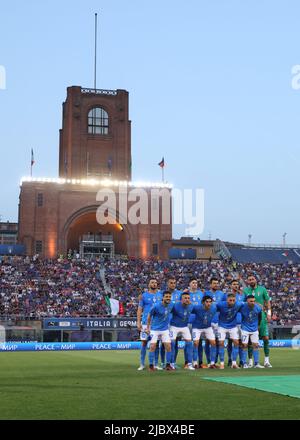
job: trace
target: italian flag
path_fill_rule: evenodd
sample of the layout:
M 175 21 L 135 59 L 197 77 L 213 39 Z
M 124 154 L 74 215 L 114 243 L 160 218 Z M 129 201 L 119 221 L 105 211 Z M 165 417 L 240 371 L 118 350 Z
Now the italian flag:
M 104 299 L 110 310 L 111 315 L 114 316 L 120 315 L 124 315 L 124 307 L 122 303 L 120 301 L 113 298 L 111 298 L 107 295 L 105 295 Z

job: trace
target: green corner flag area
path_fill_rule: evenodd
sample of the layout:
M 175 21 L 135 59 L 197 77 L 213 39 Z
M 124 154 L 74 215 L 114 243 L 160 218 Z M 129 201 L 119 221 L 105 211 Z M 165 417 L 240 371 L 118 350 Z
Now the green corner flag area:
M 70 419 L 96 419 L 109 420 L 120 419 L 146 420 L 157 419 L 164 420 L 266 419 L 300 419 L 299 385 L 300 381 L 300 350 L 278 348 L 271 351 L 272 368 L 260 369 L 235 370 L 228 368 L 217 370 L 203 369 L 192 371 L 181 369 L 174 371 L 136 371 L 139 364 L 139 351 L 93 351 L 0 353 L 0 419 L 42 419 L 47 420 Z M 179 356 L 179 365 L 183 364 L 182 349 Z

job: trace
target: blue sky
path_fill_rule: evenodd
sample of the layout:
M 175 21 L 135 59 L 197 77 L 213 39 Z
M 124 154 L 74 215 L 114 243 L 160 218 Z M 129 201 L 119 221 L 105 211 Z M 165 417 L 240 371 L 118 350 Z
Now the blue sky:
M 98 88 L 125 89 L 130 92 L 130 117 L 132 121 L 133 180 L 161 180 L 161 173 L 157 163 L 165 156 L 165 178 L 179 188 L 205 188 L 205 229 L 199 238 L 217 238 L 246 243 L 248 234 L 252 233 L 252 243 L 280 243 L 286 231 L 288 243 L 300 243 L 299 230 L 300 221 L 299 188 L 300 91 L 292 88 L 292 67 L 300 62 L 300 2 L 296 0 L 285 2 L 278 0 L 187 0 L 157 0 L 61 1 L 13 0 L 0 5 L 0 64 L 6 69 L 6 90 L 0 90 L 0 146 L 1 150 L 0 197 L 0 212 L 3 220 L 16 220 L 20 177 L 29 174 L 30 148 L 34 149 L 35 159 L 34 176 L 53 176 L 58 175 L 58 135 L 61 124 L 61 106 L 66 96 L 66 86 L 93 87 L 93 56 L 94 12 L 99 13 Z M 184 227 L 175 226 L 173 236 L 184 235 Z

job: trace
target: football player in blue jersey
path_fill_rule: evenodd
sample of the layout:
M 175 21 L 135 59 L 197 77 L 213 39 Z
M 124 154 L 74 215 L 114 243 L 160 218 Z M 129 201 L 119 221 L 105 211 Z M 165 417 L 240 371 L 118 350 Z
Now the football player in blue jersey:
M 194 277 L 193 276 L 190 280 L 189 285 L 190 300 L 191 304 L 196 305 L 194 306 L 201 305 L 201 303 L 202 299 L 204 295 L 202 291 L 198 288 L 198 280 Z M 198 360 L 202 365 L 203 350 L 202 345 L 201 343 L 201 348 L 199 344 L 198 346 L 193 345 L 193 366 L 198 369 Z M 195 314 L 191 314 L 189 324 L 193 325 L 192 324 L 195 318 Z M 185 363 L 185 368 L 187 368 L 187 363 Z M 200 361 L 201 358 L 201 363 Z
M 240 292 L 240 284 L 238 280 L 233 279 L 230 284 L 231 284 L 231 293 L 235 296 L 236 300 L 236 302 L 242 302 L 246 299 L 244 294 Z M 242 353 L 243 351 L 241 339 L 241 315 L 239 312 L 237 315 L 237 326 L 239 334 L 239 353 L 240 365 L 241 367 L 243 363 L 242 358 Z M 232 343 L 233 345 L 231 338 L 230 340 L 229 338 L 227 347 L 228 359 L 228 366 L 232 366 Z M 227 301 L 227 294 L 225 293 L 223 297 L 223 301 Z
M 218 278 L 214 277 L 213 276 L 210 280 L 210 288 L 209 290 L 205 292 L 205 295 L 211 296 L 211 297 L 215 303 L 217 303 L 223 300 L 224 293 L 219 289 L 219 282 Z M 218 313 L 216 313 L 216 314 L 212 321 L 212 327 L 215 333 L 216 341 L 216 353 L 215 364 L 218 368 L 217 363 L 219 354 L 219 350 L 218 327 Z M 209 342 L 207 341 L 206 340 L 205 347 L 205 351 L 208 363 L 211 363 L 210 354 Z M 202 368 L 207 366 L 201 365 L 201 369 Z
M 259 364 L 259 327 L 261 322 L 262 316 L 262 310 L 260 306 L 255 303 L 255 295 L 248 295 L 246 299 L 246 303 L 244 303 L 240 310 L 241 316 L 241 335 L 243 347 L 243 368 L 249 368 L 246 362 L 247 350 L 250 339 L 251 341 L 253 349 L 254 364 L 254 368 L 263 368 L 265 367 Z
M 167 289 L 170 293 L 171 291 L 172 299 L 172 303 L 176 304 L 174 303 L 180 302 L 181 298 L 181 294 L 182 292 L 176 288 L 177 282 L 175 277 L 170 275 L 167 281 Z M 178 338 L 176 338 L 174 351 L 173 354 L 174 358 L 173 359 L 175 365 L 175 369 L 179 367 L 176 365 L 176 361 L 178 353 Z
M 171 365 L 175 370 L 174 356 L 175 342 L 178 336 L 182 336 L 185 342 L 186 349 L 184 353 L 186 362 L 190 371 L 195 369 L 192 365 L 192 351 L 193 347 L 191 334 L 188 325 L 191 314 L 194 306 L 190 302 L 190 292 L 183 292 L 181 295 L 181 301 L 174 304 L 172 311 L 172 315 L 170 323 L 170 333 L 172 352 L 172 358 Z
M 224 342 L 227 335 L 233 341 L 232 358 L 232 368 L 239 369 L 239 368 L 236 362 L 239 344 L 239 335 L 237 325 L 237 315 L 241 307 L 245 303 L 241 302 L 236 302 L 236 298 L 234 294 L 230 293 L 226 295 L 228 300 L 219 302 L 216 304 L 217 310 L 219 313 L 219 324 L 218 328 L 219 342 L 220 368 L 224 370 Z
M 154 366 L 154 354 L 156 347 L 157 342 L 160 338 L 163 344 L 164 344 L 166 352 L 166 370 L 172 370 L 171 364 L 171 341 L 170 337 L 169 326 L 171 315 L 174 305 L 171 301 L 172 294 L 168 291 L 164 291 L 162 301 L 155 304 L 151 309 L 147 319 L 147 328 L 146 332 L 151 335 L 150 336 L 149 363 L 149 371 L 155 371 Z
M 213 317 L 214 317 L 217 311 L 217 307 L 210 296 L 207 295 L 202 298 L 202 304 L 194 306 L 192 312 L 195 313 L 195 318 L 192 325 L 192 332 L 194 345 L 198 350 L 199 343 L 202 344 L 201 338 L 203 335 L 210 344 L 211 355 L 211 359 L 210 368 L 216 368 L 215 363 L 215 353 L 216 349 L 215 338 L 215 334 L 211 326 Z
M 150 279 L 148 286 L 148 291 L 145 292 L 139 297 L 139 301 L 137 313 L 137 327 L 140 332 L 140 339 L 142 344 L 140 356 L 140 367 L 137 369 L 140 371 L 145 369 L 145 362 L 147 347 L 149 336 L 146 332 L 148 315 L 152 307 L 158 300 L 157 295 L 157 281 L 154 279 Z M 160 367 L 156 366 L 157 369 L 161 369 Z

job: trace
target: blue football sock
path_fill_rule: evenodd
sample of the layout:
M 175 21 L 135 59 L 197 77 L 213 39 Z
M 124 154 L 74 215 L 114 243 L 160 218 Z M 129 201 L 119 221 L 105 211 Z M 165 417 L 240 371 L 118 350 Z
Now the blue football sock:
M 174 362 L 175 364 L 177 359 L 178 353 L 178 349 L 179 351 L 178 344 L 178 340 L 175 341 L 174 354 Z
M 212 363 L 211 362 L 210 348 L 210 344 L 209 341 L 205 341 L 205 348 L 204 348 L 207 361 L 208 364 Z
M 246 349 L 242 349 L 242 355 L 241 359 L 244 365 L 245 363 L 246 365 L 247 355 L 247 351 Z
M 188 362 L 188 349 L 187 344 L 185 341 L 184 350 L 184 358 L 185 362 Z
M 172 355 L 172 351 L 166 351 L 166 360 L 167 364 L 170 364 L 171 363 Z
M 219 353 L 220 350 L 219 349 L 219 341 L 216 341 L 216 350 L 215 363 L 219 362 L 218 361 Z M 224 352 L 224 348 L 223 346 L 223 350 Z M 223 360 L 224 362 L 224 357 Z
M 243 354 L 242 356 L 243 352 L 243 348 L 241 347 L 239 347 L 239 356 L 240 362 L 243 362 Z
M 215 359 L 216 355 L 216 346 L 211 345 L 210 347 L 211 359 Z
M 193 345 L 192 341 L 188 341 L 188 343 L 186 340 L 185 344 L 186 348 L 186 353 L 187 355 L 186 360 L 190 365 L 192 362 L 193 349 Z
M 143 346 L 145 345 L 142 345 L 140 355 L 140 363 L 141 365 L 145 365 L 145 361 L 147 348 L 147 345 Z
M 259 350 L 257 349 L 253 349 L 253 353 L 254 363 L 257 364 L 259 363 Z
M 172 340 L 171 345 L 171 363 L 175 363 L 175 342 L 176 341 Z
M 233 345 L 232 340 L 229 339 L 227 347 L 228 359 L 229 362 L 230 360 L 231 362 L 232 358 Z M 236 359 L 232 359 L 234 360 L 236 360 Z
M 154 352 L 150 352 L 149 350 L 149 365 L 154 365 Z
M 234 346 L 233 344 L 232 351 L 232 360 L 235 361 L 236 361 L 238 353 L 238 346 Z
M 155 365 L 158 365 L 159 353 L 159 344 L 156 345 L 155 354 Z
M 219 349 L 219 353 L 220 361 L 223 362 L 224 362 L 225 351 L 224 346 L 220 347 L 222 346 L 218 347 Z M 217 356 L 216 357 L 217 359 Z
M 194 344 L 193 346 L 193 362 L 198 362 L 198 346 L 197 348 Z
M 201 365 L 203 362 L 203 349 L 202 340 L 200 340 L 199 343 L 198 350 L 198 354 L 199 364 Z
M 163 343 L 161 343 L 160 352 L 161 359 L 161 363 L 164 364 L 165 362 L 165 348 Z

